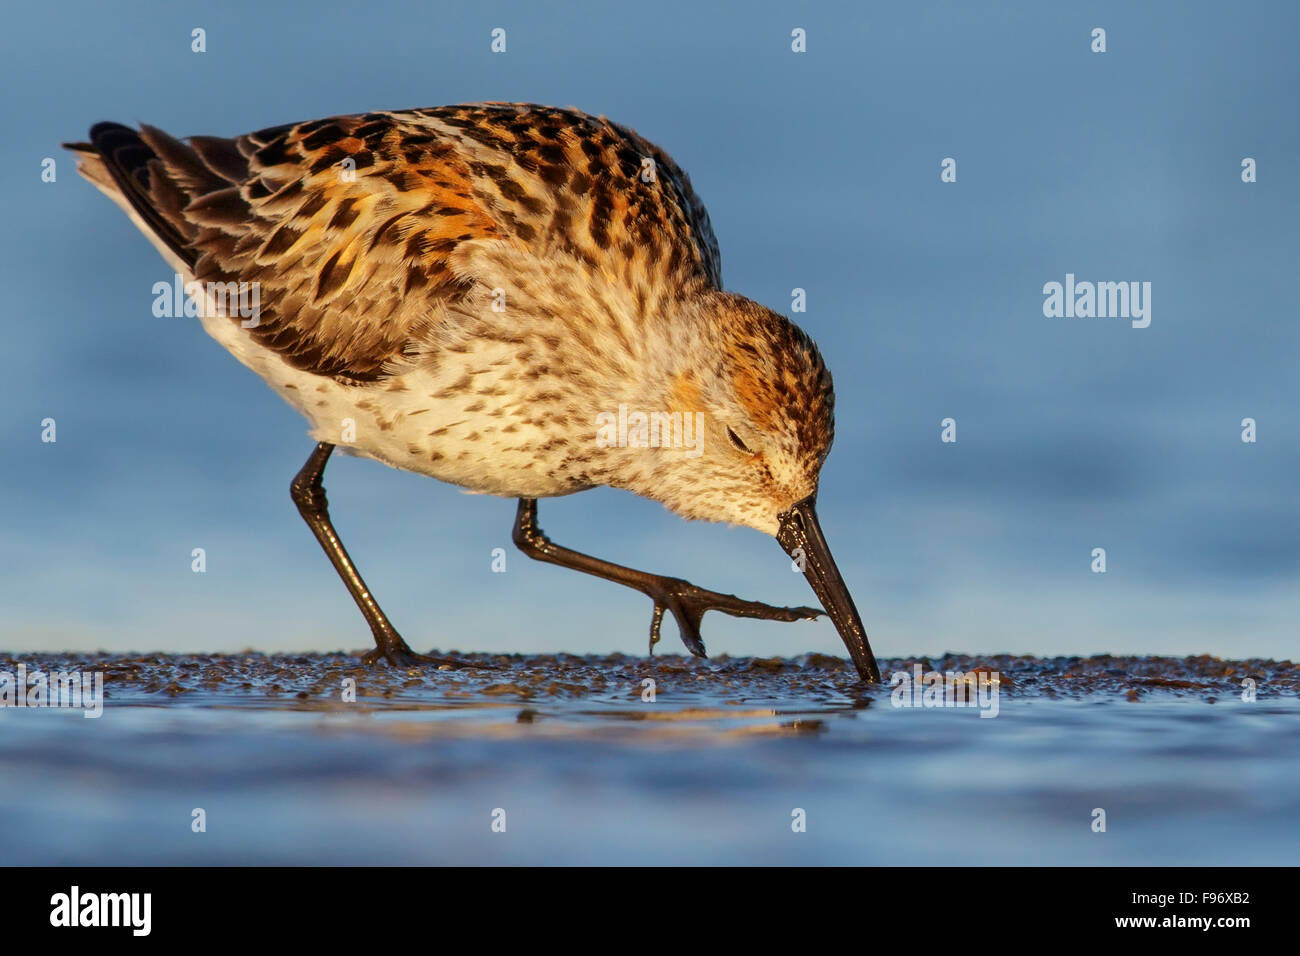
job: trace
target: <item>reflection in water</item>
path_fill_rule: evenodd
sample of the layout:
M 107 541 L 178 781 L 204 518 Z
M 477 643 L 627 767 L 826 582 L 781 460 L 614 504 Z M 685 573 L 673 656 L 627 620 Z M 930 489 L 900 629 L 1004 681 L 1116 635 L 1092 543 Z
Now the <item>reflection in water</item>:
M 1290 663 L 1141 659 L 948 658 L 920 661 L 924 671 L 999 673 L 997 719 L 980 719 L 974 708 L 895 708 L 890 688 L 862 689 L 844 661 L 819 656 L 782 660 L 538 656 L 467 658 L 468 669 L 427 673 L 364 670 L 345 656 L 248 656 L 225 657 L 26 656 L 29 672 L 75 669 L 104 673 L 104 717 L 88 721 L 72 710 L 0 708 L 0 863 L 926 863 L 1291 863 L 1300 847 L 1300 670 Z M 1107 833 L 1092 832 L 1094 809 L 1106 809 Z M 208 831 L 191 831 L 191 811 L 202 807 Z M 495 809 L 505 810 L 506 833 L 491 832 Z M 884 661 L 885 678 L 918 662 Z M 790 828 L 794 810 L 804 810 L 806 833 Z M 1259 697 L 1243 702 L 1243 681 L 1253 681 Z M 0 658 L 0 673 L 20 663 Z

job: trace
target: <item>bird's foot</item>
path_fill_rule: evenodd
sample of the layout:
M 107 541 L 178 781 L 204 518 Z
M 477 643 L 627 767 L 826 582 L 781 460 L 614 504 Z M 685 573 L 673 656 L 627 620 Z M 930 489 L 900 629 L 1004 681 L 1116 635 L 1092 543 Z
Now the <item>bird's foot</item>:
M 364 665 L 373 666 L 382 662 L 399 669 L 415 669 L 427 667 L 458 669 L 477 667 L 492 668 L 491 664 L 471 662 L 450 658 L 419 654 L 413 651 L 397 633 L 376 635 L 377 647 L 361 656 Z
M 650 630 L 650 654 L 660 639 L 660 629 L 665 609 L 671 611 L 677 623 L 683 643 L 694 656 L 707 657 L 699 628 L 702 617 L 707 611 L 716 610 L 738 617 L 783 621 L 812 620 L 823 614 L 823 610 L 806 607 L 778 607 L 700 588 L 680 578 L 656 577 L 653 583 L 643 588 L 655 603 Z

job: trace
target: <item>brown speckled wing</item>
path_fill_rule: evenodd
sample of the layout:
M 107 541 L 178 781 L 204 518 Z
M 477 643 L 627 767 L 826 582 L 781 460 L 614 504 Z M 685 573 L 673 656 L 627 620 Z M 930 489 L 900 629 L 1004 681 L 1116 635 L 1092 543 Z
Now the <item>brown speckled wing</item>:
M 516 236 L 542 255 L 563 251 L 634 284 L 640 275 L 662 283 L 700 283 L 713 288 L 721 288 L 720 254 L 704 205 L 694 193 L 688 177 L 667 154 L 626 127 L 573 110 L 523 104 L 491 103 L 422 110 L 393 117 L 420 117 L 458 140 L 458 153 L 469 163 L 477 198 Z
M 183 142 L 147 126 L 136 132 L 110 123 L 91 130 L 93 144 L 121 189 L 154 231 L 189 264 L 200 281 L 259 282 L 260 318 L 248 334 L 298 368 L 352 382 L 375 380 L 426 346 L 438 305 L 465 297 L 474 278 L 452 274 L 447 259 L 462 242 L 503 239 L 543 257 L 566 254 L 630 289 L 644 303 L 650 296 L 721 287 L 720 258 L 706 212 L 681 170 L 667 155 L 626 128 L 574 111 L 520 104 L 478 104 L 331 118 L 265 130 L 233 139 L 195 137 Z

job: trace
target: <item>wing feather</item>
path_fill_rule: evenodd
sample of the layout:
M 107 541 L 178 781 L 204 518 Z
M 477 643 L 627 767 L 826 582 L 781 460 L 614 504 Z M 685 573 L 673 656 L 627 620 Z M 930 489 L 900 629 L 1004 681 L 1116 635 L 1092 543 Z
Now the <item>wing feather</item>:
M 108 176 L 157 237 L 189 264 L 197 281 L 259 283 L 260 322 L 247 333 L 299 369 L 360 383 L 387 376 L 405 357 L 425 353 L 440 309 L 467 297 L 476 277 L 456 273 L 449 261 L 461 244 L 486 240 L 504 241 L 539 257 L 565 256 L 627 287 L 648 310 L 658 298 L 721 286 L 720 257 L 707 214 L 685 175 L 666 154 L 627 128 L 583 113 L 525 104 L 477 104 L 433 109 L 360 114 L 276 127 L 230 139 L 200 135 L 183 141 L 153 127 L 94 126 L 82 170 L 96 182 Z

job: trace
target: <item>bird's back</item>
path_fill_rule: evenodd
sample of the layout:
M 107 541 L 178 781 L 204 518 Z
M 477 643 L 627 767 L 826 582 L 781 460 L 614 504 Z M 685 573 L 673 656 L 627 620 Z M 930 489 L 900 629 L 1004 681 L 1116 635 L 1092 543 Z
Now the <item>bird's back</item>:
M 183 141 L 146 125 L 138 131 L 106 122 L 92 128 L 90 144 L 77 144 L 84 174 L 131 211 L 137 223 L 200 283 L 257 283 L 260 315 L 243 334 L 297 370 L 357 384 L 382 380 L 445 340 L 454 350 L 458 330 L 447 312 L 482 288 L 498 288 L 483 258 L 469 255 L 485 248 L 525 254 L 543 266 L 552 260 L 600 279 L 594 284 L 626 298 L 630 312 L 652 315 L 662 299 L 721 286 L 720 258 L 707 213 L 685 175 L 665 153 L 625 127 L 573 110 L 522 104 L 474 104 L 336 117 L 266 129 L 234 138 L 196 136 Z M 488 320 L 503 337 L 511 334 L 512 311 L 508 302 Z

